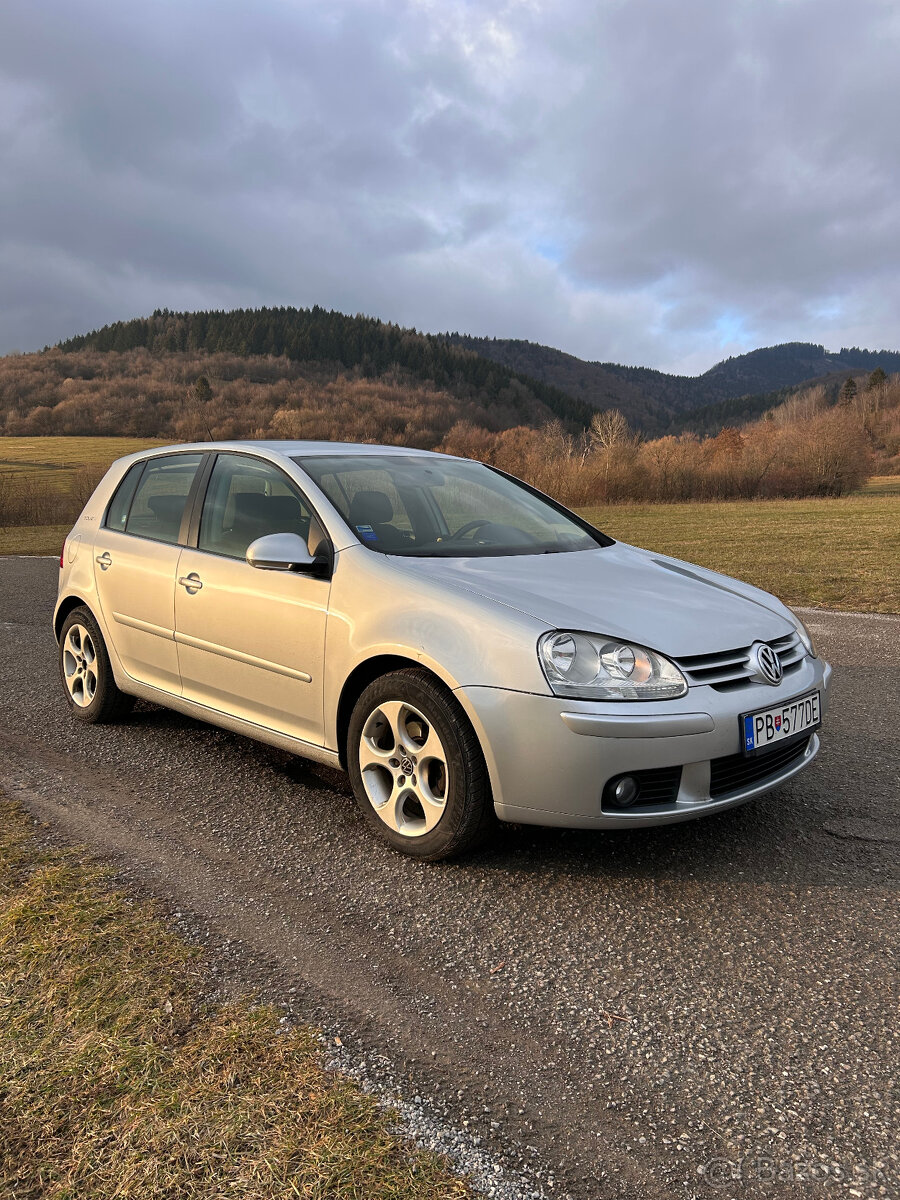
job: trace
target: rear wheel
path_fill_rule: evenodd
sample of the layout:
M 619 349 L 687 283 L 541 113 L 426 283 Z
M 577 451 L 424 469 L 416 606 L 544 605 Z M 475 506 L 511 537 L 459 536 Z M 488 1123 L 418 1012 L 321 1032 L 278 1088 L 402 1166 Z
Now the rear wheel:
M 122 692 L 116 684 L 103 637 L 95 619 L 87 607 L 81 606 L 72 610 L 66 617 L 60 634 L 59 655 L 60 673 L 71 714 L 79 720 L 89 723 L 108 723 L 125 716 L 133 707 L 135 698 Z
M 495 823 L 487 771 L 477 738 L 457 700 L 427 672 L 412 669 L 393 672 L 374 681 L 365 689 L 354 707 L 348 730 L 347 763 L 355 794 L 369 825 L 397 850 L 431 862 L 468 851 L 486 839 Z

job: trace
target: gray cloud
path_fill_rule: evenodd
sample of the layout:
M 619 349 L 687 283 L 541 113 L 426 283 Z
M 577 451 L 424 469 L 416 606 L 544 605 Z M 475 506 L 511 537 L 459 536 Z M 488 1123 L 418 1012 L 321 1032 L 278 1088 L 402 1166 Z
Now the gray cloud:
M 252 6 L 202 0 L 135 6 L 104 0 L 7 0 L 0 29 L 0 351 L 31 349 L 107 321 L 168 307 L 317 303 L 433 329 L 532 338 L 581 355 L 693 371 L 756 345 L 787 340 L 900 347 L 898 51 L 900 16 L 888 0 L 604 0 L 482 0 L 335 0 L 327 4 L 263 0 Z

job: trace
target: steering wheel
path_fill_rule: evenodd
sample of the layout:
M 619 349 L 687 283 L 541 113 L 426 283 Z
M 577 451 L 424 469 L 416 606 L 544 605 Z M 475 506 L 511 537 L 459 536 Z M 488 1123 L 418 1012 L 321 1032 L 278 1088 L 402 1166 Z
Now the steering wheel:
M 458 540 L 475 531 L 481 528 L 495 523 L 487 519 L 476 519 L 467 523 L 450 536 L 450 540 Z

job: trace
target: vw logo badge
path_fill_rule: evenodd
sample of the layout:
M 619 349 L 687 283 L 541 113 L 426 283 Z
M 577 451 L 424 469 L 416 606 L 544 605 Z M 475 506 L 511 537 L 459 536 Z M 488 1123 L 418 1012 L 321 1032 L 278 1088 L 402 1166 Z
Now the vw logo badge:
M 401 770 L 407 775 L 412 775 L 414 771 L 414 765 L 412 761 L 409 757 L 405 756 L 401 758 L 400 764 Z
M 751 653 L 751 665 L 755 665 L 755 674 L 761 680 L 774 686 L 781 682 L 783 675 L 783 670 L 779 657 L 772 647 L 764 643 L 754 643 Z

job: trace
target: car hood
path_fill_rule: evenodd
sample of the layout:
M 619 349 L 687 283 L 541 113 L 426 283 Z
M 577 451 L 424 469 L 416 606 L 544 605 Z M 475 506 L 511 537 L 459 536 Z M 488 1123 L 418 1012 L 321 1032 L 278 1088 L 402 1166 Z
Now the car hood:
M 774 597 L 741 581 L 674 559 L 618 542 L 605 548 L 569 553 L 497 557 L 392 559 L 401 571 L 427 577 L 431 582 L 482 596 L 532 616 L 552 627 L 601 633 L 630 640 L 676 657 L 733 649 L 758 640 L 771 640 L 788 634 L 794 627 L 783 605 Z

